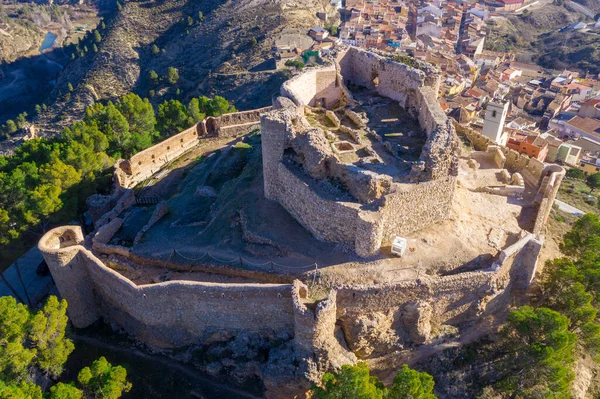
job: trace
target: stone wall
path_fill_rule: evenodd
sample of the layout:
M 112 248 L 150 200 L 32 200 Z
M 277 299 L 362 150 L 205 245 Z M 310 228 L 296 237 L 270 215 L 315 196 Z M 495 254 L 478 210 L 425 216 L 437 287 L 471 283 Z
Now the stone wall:
M 236 137 L 242 134 L 246 134 L 260 127 L 260 115 L 271 110 L 273 107 L 266 107 L 258 109 L 226 114 L 217 117 L 208 117 L 198 124 L 199 136 L 218 137 Z
M 139 286 L 107 267 L 84 246 L 83 236 L 79 227 L 67 226 L 51 230 L 40 240 L 39 247 L 48 264 L 61 296 L 69 302 L 68 314 L 75 327 L 84 328 L 103 316 L 151 347 L 168 348 L 190 345 L 208 345 L 223 338 L 249 333 L 258 334 L 268 340 L 286 334 L 293 339 L 293 351 L 279 360 L 279 367 L 289 370 L 306 383 L 294 382 L 302 389 L 319 380 L 323 373 L 362 358 L 433 342 L 442 325 L 452 325 L 462 333 L 469 331 L 469 323 L 510 307 L 511 291 L 527 288 L 534 276 L 542 243 L 529 234 L 501 252 L 491 266 L 486 270 L 443 277 L 422 276 L 416 279 L 391 284 L 340 286 L 332 288 L 326 298 L 316 303 L 308 298 L 308 287 L 297 280 L 292 284 L 234 284 L 175 281 Z M 96 243 L 107 242 L 120 225 L 118 219 L 102 227 L 95 236 Z M 273 378 L 287 378 L 286 371 L 269 376 L 269 386 L 275 386 Z M 271 392 L 268 397 L 291 397 L 283 395 Z
M 390 245 L 395 236 L 401 236 L 406 235 L 448 218 L 451 213 L 456 181 L 455 177 L 449 176 L 441 179 L 410 185 L 397 185 L 396 191 L 386 196 L 383 211 L 384 226 L 383 231 L 383 239 L 384 245 Z
M 468 328 L 468 323 L 481 319 L 483 315 L 500 311 L 510 306 L 512 290 L 521 290 L 527 288 L 531 282 L 535 273 L 542 242 L 535 239 L 533 234 L 528 234 L 516 243 L 502 251 L 489 269 L 483 271 L 462 273 L 457 275 L 442 277 L 431 277 L 424 275 L 416 280 L 409 280 L 391 284 L 345 286 L 335 287 L 337 302 L 337 324 L 342 326 L 346 342 L 354 352 L 365 358 L 375 351 L 380 351 L 384 354 L 390 351 L 430 342 L 442 325 L 447 324 L 461 329 Z
M 155 145 L 134 155 L 128 160 L 122 160 L 117 163 L 116 168 L 116 175 L 119 182 L 122 187 L 130 188 L 152 176 L 170 162 L 177 158 L 193 147 L 198 144 L 198 124 L 182 132 L 170 137 Z
M 319 105 L 328 108 L 336 108 L 344 99 L 345 93 L 338 77 L 338 73 L 334 64 L 326 67 L 311 68 L 287 81 L 281 87 L 280 94 L 285 97 L 292 99 L 296 105 L 307 105 L 313 107 Z
M 255 332 L 272 331 L 293 333 L 294 323 L 290 284 L 223 284 L 186 281 L 175 281 L 139 286 L 104 265 L 99 259 L 77 242 L 57 244 L 65 233 L 74 232 L 79 240 L 83 238 L 79 227 L 65 227 L 50 231 L 41 239 L 39 247 L 48 263 L 61 295 L 69 304 L 68 315 L 76 327 L 84 327 L 92 323 L 102 315 L 116 322 L 129 333 L 133 334 L 148 344 L 157 347 L 174 347 L 194 343 L 215 333 L 224 334 L 228 332 L 245 331 Z
M 505 158 L 504 163 L 504 167 L 513 173 L 519 173 L 530 186 L 537 188 L 538 192 L 534 201 L 539 207 L 533 231 L 537 236 L 541 235 L 545 227 L 561 183 L 566 173 L 565 169 L 559 165 L 553 164 L 546 164 L 536 159 L 503 146 L 498 146 L 488 138 L 468 127 L 455 123 L 457 133 L 467 138 L 472 144 L 475 149 L 479 151 L 487 151 L 489 147 L 496 147 L 500 149 Z
M 248 133 L 260 127 L 260 115 L 271 110 L 271 106 L 258 109 L 227 114 L 217 117 L 208 117 L 194 126 L 166 139 L 155 145 L 134 155 L 128 160 L 119 160 L 115 166 L 115 179 L 121 187 L 130 188 L 149 178 L 171 162 L 198 144 L 201 138 L 230 137 L 237 137 Z
M 366 258 L 378 252 L 383 240 L 389 241 L 397 234 L 407 234 L 449 217 L 458 173 L 458 142 L 454 128 L 438 104 L 436 88 L 439 83 L 439 72 L 427 64 L 420 65 L 426 72 L 361 49 L 351 48 L 340 55 L 339 62 L 330 66 L 310 69 L 285 83 L 280 91 L 283 96 L 274 101 L 275 109 L 261 117 L 264 186 L 266 198 L 278 201 L 287 211 L 318 239 L 353 244 L 357 254 Z M 311 105 L 322 96 L 349 97 L 345 90 L 345 83 L 368 87 L 381 95 L 397 100 L 417 118 L 428 137 L 418 162 L 413 167 L 410 178 L 417 184 L 393 186 L 391 177 L 340 162 L 328 145 L 326 134 L 320 129 L 311 127 L 304 115 L 306 105 Z M 327 179 L 339 180 L 357 201 L 345 200 L 334 195 L 324 195 L 319 192 L 320 181 L 327 185 Z M 298 164 L 284 165 L 284 153 L 288 149 Z M 307 173 L 295 172 L 296 167 Z
M 503 167 L 507 169 L 512 173 L 518 172 L 524 177 L 526 182 L 532 186 L 536 187 L 540 182 L 542 175 L 542 171 L 546 164 L 535 159 L 504 146 L 499 146 L 506 159 Z M 455 129 L 458 134 L 467 138 L 471 143 L 476 151 L 487 151 L 488 146 L 497 146 L 497 144 L 485 136 L 470 128 L 454 122 Z
M 281 161 L 278 165 L 278 183 L 279 187 L 274 198 L 297 220 L 318 239 L 326 241 L 354 243 L 356 232 L 356 223 L 360 206 L 359 204 L 332 200 L 323 198 L 311 187 L 309 181 L 305 181 L 298 171 L 294 171 Z

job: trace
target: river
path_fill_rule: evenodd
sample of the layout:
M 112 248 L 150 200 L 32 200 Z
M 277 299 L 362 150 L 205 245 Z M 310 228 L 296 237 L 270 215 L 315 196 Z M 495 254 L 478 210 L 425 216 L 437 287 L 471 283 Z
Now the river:
M 45 36 L 44 40 L 39 49 L 39 50 L 41 54 L 44 50 L 52 48 L 57 38 L 57 35 L 51 32 L 47 32 Z

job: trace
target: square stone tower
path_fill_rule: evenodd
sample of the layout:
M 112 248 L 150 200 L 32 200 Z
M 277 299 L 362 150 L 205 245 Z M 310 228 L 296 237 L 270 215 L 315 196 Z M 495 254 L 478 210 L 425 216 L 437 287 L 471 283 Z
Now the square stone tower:
M 504 133 L 503 129 L 509 105 L 509 102 L 494 101 L 490 101 L 487 105 L 484 124 L 482 134 L 502 146 L 506 146 L 508 135 Z

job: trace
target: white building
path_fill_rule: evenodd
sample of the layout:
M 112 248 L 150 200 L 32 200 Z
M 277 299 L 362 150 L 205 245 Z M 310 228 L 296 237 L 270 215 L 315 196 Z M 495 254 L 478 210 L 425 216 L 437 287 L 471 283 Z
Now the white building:
M 508 110 L 509 104 L 508 102 L 503 102 L 491 101 L 487 104 L 482 134 L 500 145 L 505 146 L 508 139 L 508 134 L 504 132 L 504 125 Z

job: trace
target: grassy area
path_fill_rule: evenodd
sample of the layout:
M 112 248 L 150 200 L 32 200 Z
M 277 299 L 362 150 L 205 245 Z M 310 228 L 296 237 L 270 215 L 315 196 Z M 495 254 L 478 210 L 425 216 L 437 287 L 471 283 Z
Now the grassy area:
M 562 201 L 583 211 L 588 213 L 592 213 L 600 215 L 600 209 L 598 206 L 598 192 L 592 193 L 590 195 L 590 188 L 582 181 L 570 179 L 566 178 L 562 183 L 557 198 Z

